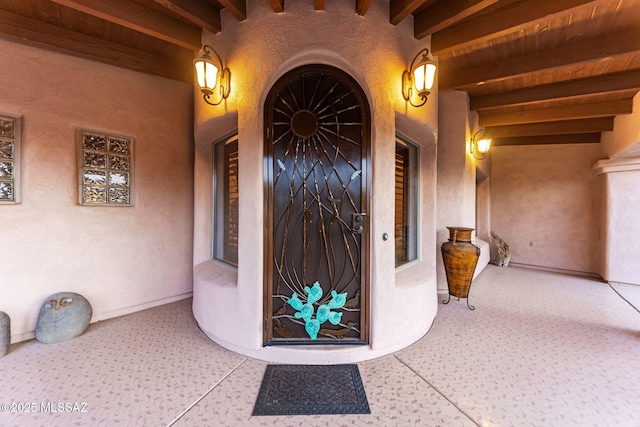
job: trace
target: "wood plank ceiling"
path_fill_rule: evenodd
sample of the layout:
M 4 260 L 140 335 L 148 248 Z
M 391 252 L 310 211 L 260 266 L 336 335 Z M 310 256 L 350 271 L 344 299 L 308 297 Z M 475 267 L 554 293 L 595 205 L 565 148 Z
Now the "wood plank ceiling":
M 632 98 L 640 89 L 640 0 L 389 0 L 389 22 L 395 25 L 406 19 L 412 19 L 416 39 L 431 35 L 431 52 L 439 61 L 438 82 L 440 90 L 460 90 L 469 93 L 472 109 L 479 113 L 480 125 L 487 128 L 496 145 L 571 143 L 595 143 L 600 141 L 601 132 L 612 130 L 614 116 L 632 113 Z M 239 21 L 247 19 L 246 0 L 0 0 L 0 37 L 187 82 L 193 79 L 192 60 L 196 51 L 200 49 L 202 29 L 216 33 L 224 30 L 221 25 L 221 12 L 223 8 Z M 354 13 L 365 15 L 373 0 L 332 0 L 354 2 Z M 286 13 L 285 0 L 268 0 L 274 13 Z M 299 0 L 312 2 L 315 10 L 325 10 L 325 0 Z

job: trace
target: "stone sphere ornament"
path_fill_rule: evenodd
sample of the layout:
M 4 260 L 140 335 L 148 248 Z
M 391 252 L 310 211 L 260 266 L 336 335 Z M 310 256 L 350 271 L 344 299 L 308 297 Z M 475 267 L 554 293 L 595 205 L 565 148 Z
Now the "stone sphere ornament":
M 0 310 L 0 357 L 5 356 L 8 352 L 11 339 L 10 322 L 10 318 L 8 314 Z
M 66 341 L 81 335 L 87 328 L 90 322 L 92 315 L 92 307 L 86 298 L 79 294 L 71 292 L 59 292 L 48 297 L 41 307 L 39 313 L 35 332 L 36 338 L 40 343 L 51 344 Z

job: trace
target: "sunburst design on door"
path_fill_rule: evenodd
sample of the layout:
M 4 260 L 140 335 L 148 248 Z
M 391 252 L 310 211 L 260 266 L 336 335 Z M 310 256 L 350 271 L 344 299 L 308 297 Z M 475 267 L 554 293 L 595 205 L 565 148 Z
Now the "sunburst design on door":
M 320 70 L 316 67 L 303 70 L 281 83 L 272 99 L 270 131 L 268 146 L 271 177 L 272 219 L 272 273 L 270 310 L 272 315 L 270 338 L 287 340 L 310 339 L 304 328 L 305 323 L 286 302 L 294 295 L 306 300 L 310 286 L 317 282 L 321 285 L 324 296 L 313 305 L 318 306 L 328 303 L 335 294 L 346 293 L 347 301 L 341 310 L 342 314 L 340 323 L 322 325 L 317 340 L 341 342 L 363 341 L 362 314 L 363 247 L 366 237 L 354 230 L 353 217 L 366 209 L 366 148 L 363 143 L 368 114 L 360 94 L 351 83 L 328 69 Z

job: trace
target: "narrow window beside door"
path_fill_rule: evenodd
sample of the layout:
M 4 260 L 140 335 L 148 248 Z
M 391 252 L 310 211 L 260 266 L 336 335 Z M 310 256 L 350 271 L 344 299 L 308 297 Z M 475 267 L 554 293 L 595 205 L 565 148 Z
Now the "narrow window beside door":
M 417 147 L 396 137 L 395 182 L 395 261 L 396 267 L 417 259 L 417 151 Z
M 214 258 L 236 267 L 238 263 L 238 139 L 237 135 L 214 144 L 214 212 Z

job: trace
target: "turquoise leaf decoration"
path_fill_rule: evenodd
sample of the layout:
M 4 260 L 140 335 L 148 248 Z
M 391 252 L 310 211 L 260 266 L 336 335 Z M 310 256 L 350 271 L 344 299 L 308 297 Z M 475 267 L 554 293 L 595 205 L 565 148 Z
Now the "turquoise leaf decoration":
M 312 304 L 307 303 L 303 305 L 301 310 L 299 312 L 295 313 L 295 317 L 304 319 L 306 323 L 307 322 L 310 321 L 314 313 L 314 308 Z
M 316 302 L 322 298 L 323 292 L 323 291 L 319 283 L 319 282 L 316 281 L 311 289 L 307 286 L 306 285 L 304 289 L 308 296 L 307 301 L 310 305 Z
M 306 323 L 305 328 L 305 329 L 309 335 L 312 340 L 315 340 L 320 329 L 320 322 L 316 319 L 311 319 Z
M 330 312 L 329 315 L 328 319 L 330 323 L 334 325 L 338 325 L 339 324 L 343 313 L 341 311 L 340 313 L 336 312 Z
M 297 294 L 294 293 L 292 297 L 287 301 L 295 310 L 300 311 L 302 308 L 303 304 L 300 300 Z
M 312 340 L 316 340 L 320 329 L 321 325 L 327 321 L 334 325 L 339 325 L 343 313 L 332 311 L 332 309 L 339 309 L 343 307 L 346 302 L 347 292 L 339 294 L 334 290 L 331 291 L 332 298 L 327 304 L 323 304 L 318 307 L 316 314 L 314 304 L 322 298 L 323 290 L 317 280 L 312 287 L 305 286 L 304 290 L 307 295 L 306 300 L 304 304 L 297 293 L 293 293 L 292 297 L 287 300 L 287 303 L 296 310 L 294 317 L 305 320 L 305 329 L 307 333 Z
M 331 291 L 332 299 L 328 304 L 329 308 L 342 308 L 346 302 L 347 294 L 347 292 L 346 292 L 339 294 L 334 290 Z
M 316 318 L 320 323 L 321 324 L 327 321 L 329 317 L 330 309 L 327 305 L 322 305 L 318 307 L 318 312 L 317 310 Z

